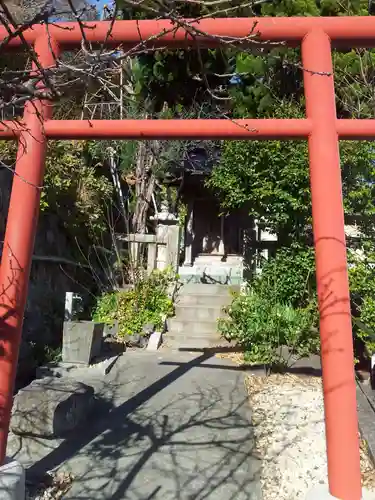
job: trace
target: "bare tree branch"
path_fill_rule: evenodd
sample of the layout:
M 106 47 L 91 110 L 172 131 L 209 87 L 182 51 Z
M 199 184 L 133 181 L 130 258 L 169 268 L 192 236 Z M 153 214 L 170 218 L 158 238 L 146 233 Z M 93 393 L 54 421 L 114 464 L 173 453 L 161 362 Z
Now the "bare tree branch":
M 40 98 L 56 101 L 69 96 L 80 82 L 83 93 L 90 87 L 101 86 L 105 80 L 110 81 L 119 72 L 122 61 L 159 50 L 153 42 L 180 29 L 186 30 L 186 35 L 196 40 L 202 37 L 208 38 L 229 49 L 250 44 L 259 45 L 255 21 L 248 35 L 242 39 L 209 35 L 200 29 L 199 20 L 208 16 L 204 15 L 192 20 L 185 20 L 178 13 L 178 4 L 182 4 L 180 0 L 165 1 L 124 0 L 123 6 L 140 9 L 153 15 L 155 19 L 169 19 L 173 22 L 171 28 L 157 33 L 146 40 L 142 39 L 140 31 L 139 43 L 125 51 L 120 45 L 111 50 L 105 50 L 106 43 L 111 36 L 119 10 L 117 2 L 108 19 L 110 21 L 108 31 L 100 49 L 93 49 L 87 38 L 87 30 L 93 28 L 85 23 L 86 7 L 78 9 L 72 0 L 66 0 L 69 12 L 58 12 L 52 7 L 46 7 L 39 13 L 32 16 L 21 23 L 17 22 L 5 0 L 0 0 L 0 22 L 7 30 L 8 36 L 0 42 L 0 52 L 5 50 L 14 38 L 21 39 L 25 60 L 29 59 L 34 65 L 35 71 L 30 68 L 15 70 L 5 69 L 0 76 L 0 113 L 10 115 L 29 99 Z M 28 44 L 24 36 L 24 32 L 36 25 L 45 25 L 49 34 L 49 25 L 58 26 L 62 29 L 70 29 L 69 27 L 56 24 L 55 19 L 67 14 L 77 22 L 82 38 L 81 52 L 74 62 L 63 57 L 59 58 L 54 54 L 55 65 L 49 68 L 42 68 L 33 48 Z M 226 10 L 252 8 L 257 2 L 244 1 L 235 6 L 223 0 L 202 1 L 198 0 L 190 0 L 186 3 L 210 7 L 213 16 L 218 8 Z M 212 98 L 220 100 L 230 99 L 223 92 L 216 92 L 210 88 L 204 67 L 201 63 L 202 80 Z M 127 94 L 123 82 L 120 90 L 123 94 Z M 49 48 L 53 52 L 52 43 Z

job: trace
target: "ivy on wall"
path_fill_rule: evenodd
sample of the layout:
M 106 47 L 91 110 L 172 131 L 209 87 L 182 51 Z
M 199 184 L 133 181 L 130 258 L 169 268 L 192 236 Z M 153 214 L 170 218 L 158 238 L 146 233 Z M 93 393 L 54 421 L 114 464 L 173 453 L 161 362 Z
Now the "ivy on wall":
M 107 228 L 108 216 L 107 212 L 110 206 L 113 192 L 113 186 L 102 163 L 98 164 L 89 152 L 88 142 L 83 141 L 50 141 L 47 154 L 45 180 L 41 198 L 41 211 L 56 213 L 64 226 L 74 236 L 79 236 L 86 227 L 88 236 L 93 239 L 98 238 Z
M 103 232 L 107 230 L 108 218 L 108 211 L 110 207 L 113 193 L 113 186 L 104 167 L 103 162 L 99 163 L 89 150 L 89 143 L 82 141 L 50 141 L 48 145 L 44 183 L 41 193 L 40 207 L 42 215 L 56 214 L 60 224 L 72 239 L 78 239 L 85 242 L 99 240 Z M 0 141 L 0 160 L 7 169 L 14 170 L 17 145 L 13 142 Z

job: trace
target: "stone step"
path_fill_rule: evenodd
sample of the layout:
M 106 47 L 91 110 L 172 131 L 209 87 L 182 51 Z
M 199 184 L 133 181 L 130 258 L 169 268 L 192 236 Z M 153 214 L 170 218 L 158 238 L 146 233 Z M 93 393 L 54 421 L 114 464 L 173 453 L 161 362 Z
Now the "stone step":
M 168 332 L 170 332 L 174 335 L 182 334 L 187 337 L 203 335 L 218 335 L 217 323 L 212 321 L 196 321 L 196 318 L 193 317 L 189 320 L 181 320 L 177 318 L 172 318 L 168 320 Z
M 218 295 L 222 295 L 231 297 L 231 291 L 239 291 L 240 287 L 238 286 L 232 286 L 216 284 L 191 283 L 187 283 L 181 287 L 178 293 L 180 295 L 210 295 L 214 296 Z
M 242 271 L 243 267 L 243 257 L 236 255 L 227 256 L 225 260 L 223 260 L 216 258 L 213 262 L 213 258 L 211 255 L 207 255 L 201 254 L 195 258 L 193 267 L 195 268 L 197 267 L 223 269 L 227 268 L 228 270 L 235 271 Z
M 229 343 L 225 340 L 218 336 L 203 335 L 195 337 L 191 337 L 183 335 L 166 334 L 163 339 L 163 345 L 168 348 L 175 349 L 204 349 L 216 347 L 228 347 Z
M 208 307 L 212 307 L 221 308 L 228 305 L 232 303 L 232 298 L 229 294 L 227 295 L 217 295 L 199 294 L 193 295 L 185 294 L 177 296 L 175 302 L 176 306 L 185 306 Z
M 175 315 L 176 319 L 183 321 L 183 320 L 190 321 L 208 321 L 216 323 L 217 319 L 220 317 L 225 317 L 225 313 L 223 311 L 221 306 L 209 307 L 205 305 L 204 306 L 190 305 L 177 305 L 175 308 Z

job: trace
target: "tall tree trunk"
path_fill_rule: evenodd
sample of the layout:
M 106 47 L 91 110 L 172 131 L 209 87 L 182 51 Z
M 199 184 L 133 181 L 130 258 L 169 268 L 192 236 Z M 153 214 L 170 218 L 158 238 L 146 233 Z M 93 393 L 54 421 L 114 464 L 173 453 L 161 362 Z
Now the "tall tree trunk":
M 159 143 L 156 141 L 140 141 L 137 153 L 136 162 L 136 170 L 135 174 L 136 180 L 135 187 L 136 203 L 132 220 L 132 229 L 134 233 L 145 233 L 147 226 L 147 216 L 156 182 L 156 176 L 157 160 L 159 148 Z M 143 260 L 146 255 L 146 248 L 141 248 L 142 244 L 133 244 L 131 248 L 131 258 L 133 270 L 133 279 L 137 279 L 136 275 L 138 269 L 142 267 Z
M 135 187 L 136 195 L 136 204 L 132 221 L 133 231 L 136 233 L 144 233 L 146 230 L 147 216 L 149 207 L 152 200 L 152 196 L 154 191 L 156 178 L 155 173 L 157 165 L 157 156 L 159 148 L 159 144 L 156 140 L 151 142 L 140 142 L 137 153 L 136 164 L 136 173 L 135 171 L 136 181 Z

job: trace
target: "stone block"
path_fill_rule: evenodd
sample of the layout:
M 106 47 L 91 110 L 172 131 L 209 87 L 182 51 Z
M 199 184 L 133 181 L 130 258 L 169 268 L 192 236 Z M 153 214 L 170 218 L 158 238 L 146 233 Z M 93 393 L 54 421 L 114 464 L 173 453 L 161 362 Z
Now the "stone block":
M 150 337 L 148 342 L 147 349 L 149 351 L 157 351 L 159 348 L 162 342 L 162 333 L 160 332 L 153 332 Z
M 96 323 L 89 321 L 80 321 L 76 322 L 72 321 L 64 322 L 62 360 L 65 363 L 81 364 L 88 365 L 94 357 L 100 356 L 103 336 L 104 324 L 102 323 Z
M 36 378 L 39 379 L 45 377 L 55 377 L 60 378 L 68 375 L 78 366 L 75 364 L 59 362 L 55 363 L 52 362 L 45 365 L 39 366 L 36 370 Z
M 114 325 L 105 325 L 104 328 L 104 337 L 109 337 L 107 336 L 113 337 L 117 337 L 117 336 L 119 332 L 119 325 L 118 321 L 116 321 L 112 324 Z
M 50 377 L 40 379 L 34 380 L 30 385 L 19 391 L 14 400 L 11 422 L 11 429 L 15 434 L 28 435 L 51 438 L 56 437 L 62 437 L 68 432 L 72 430 L 85 420 L 94 400 L 94 388 L 67 377 L 58 378 Z
M 14 460 L 6 458 L 4 465 L 0 466 L 0 500 L 25 500 L 25 473 L 24 469 L 21 464 Z
M 147 335 L 151 335 L 154 332 L 155 328 L 155 327 L 154 323 L 148 323 L 144 325 L 142 329 L 143 334 Z

